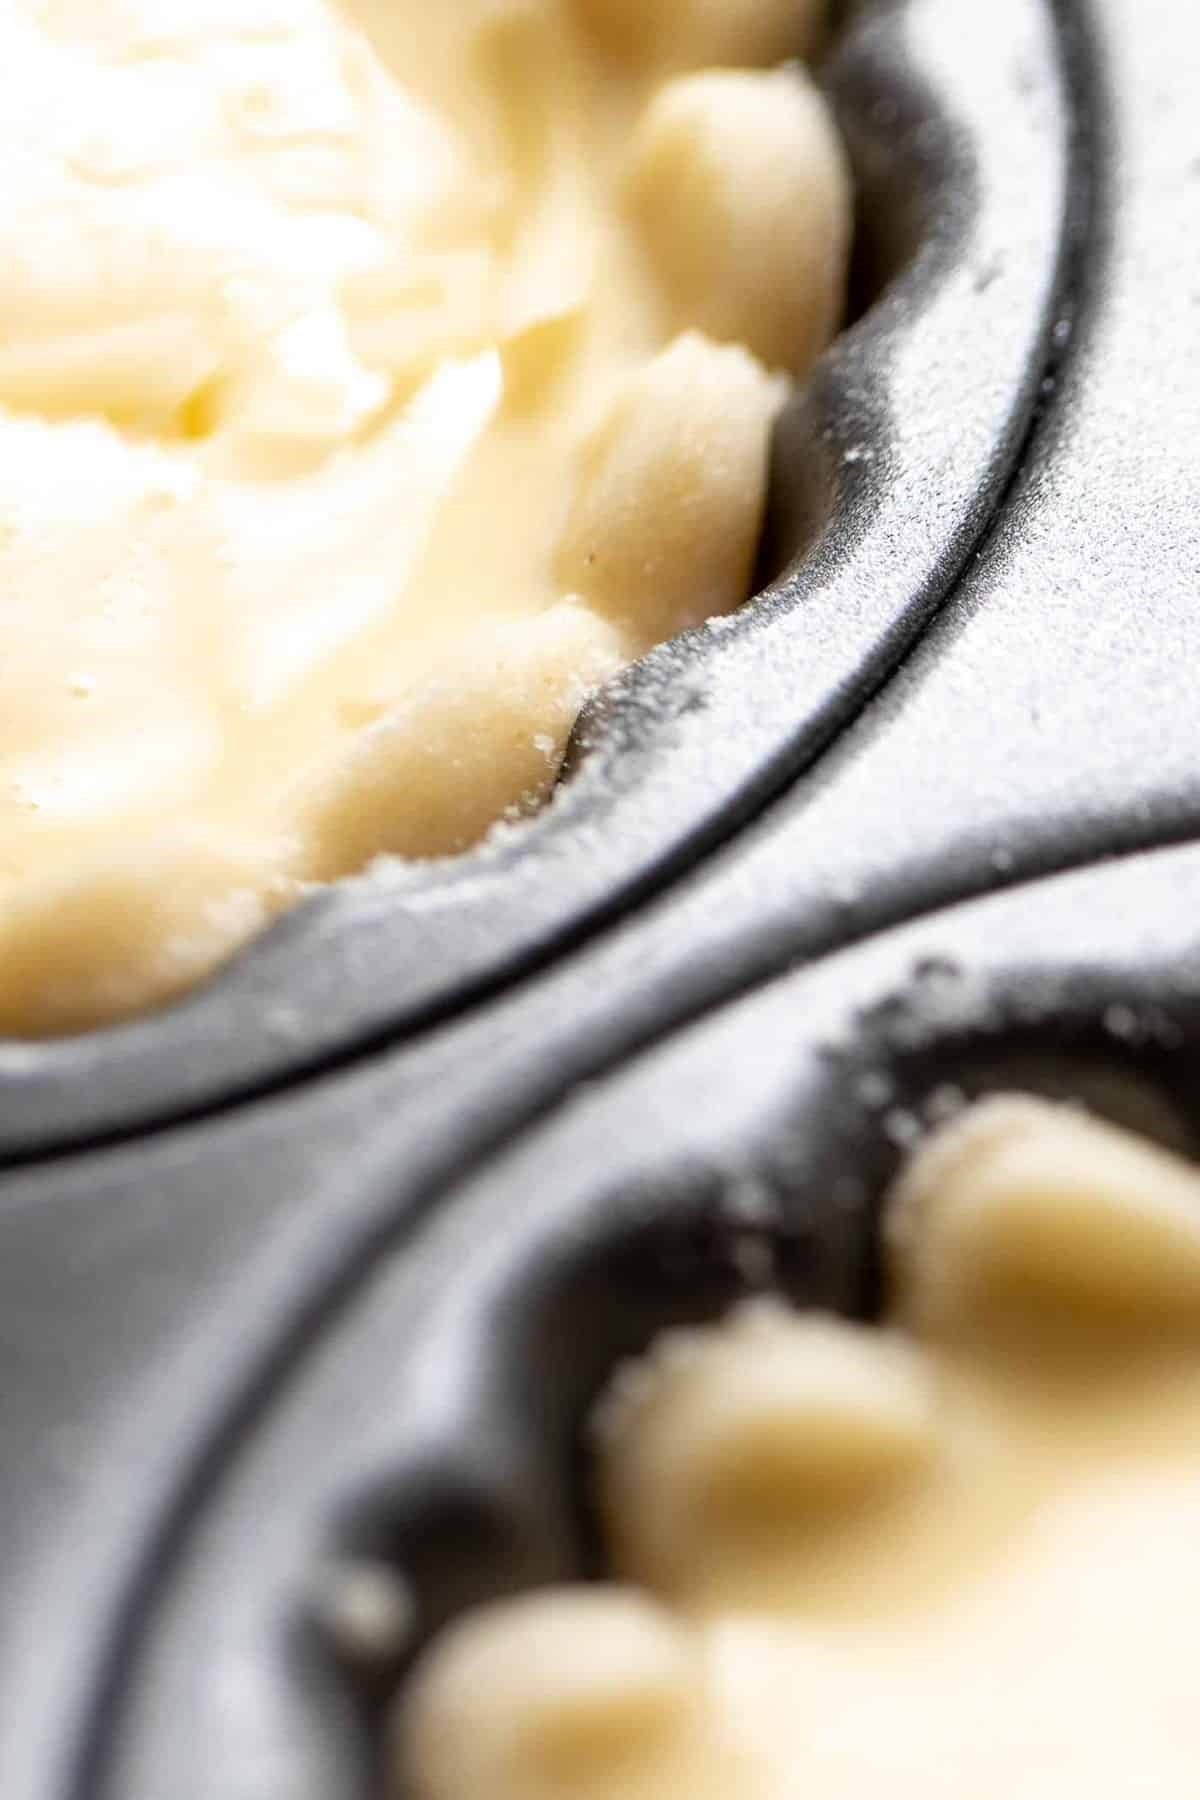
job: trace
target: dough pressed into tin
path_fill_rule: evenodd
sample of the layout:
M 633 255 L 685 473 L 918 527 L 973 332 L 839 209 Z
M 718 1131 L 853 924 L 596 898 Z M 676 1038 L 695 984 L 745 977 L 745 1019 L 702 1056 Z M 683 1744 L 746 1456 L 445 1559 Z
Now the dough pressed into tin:
M 1191 1623 L 1200 1588 L 1200 1171 L 1149 1143 L 1064 1106 L 1016 1095 L 971 1107 L 918 1150 L 884 1207 L 890 1298 L 879 1327 L 789 1310 L 778 1300 L 751 1301 L 721 1325 L 671 1334 L 617 1378 L 596 1419 L 599 1498 L 616 1580 L 497 1604 L 447 1630 L 397 1704 L 398 1791 L 426 1800 L 862 1800 L 883 1792 L 901 1799 L 1180 1800 L 1194 1792 L 1200 1741 Z
M 786 393 L 836 328 L 844 289 L 850 217 L 849 180 L 826 107 L 801 66 L 769 66 L 810 46 L 821 8 L 752 0 L 636 8 L 557 0 L 14 0 L 0 12 L 0 173 L 0 960 L 0 1034 L 74 1032 L 164 1001 L 206 973 L 312 885 L 357 872 L 379 856 L 452 856 L 547 796 L 586 693 L 659 641 L 746 598 L 763 509 L 769 435 Z

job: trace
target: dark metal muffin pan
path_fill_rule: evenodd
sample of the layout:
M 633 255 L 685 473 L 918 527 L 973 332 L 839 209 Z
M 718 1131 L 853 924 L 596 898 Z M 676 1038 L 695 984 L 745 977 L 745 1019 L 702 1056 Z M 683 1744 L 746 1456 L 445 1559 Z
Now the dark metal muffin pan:
M 614 1360 L 672 1320 L 712 1313 L 764 1266 L 795 1297 L 869 1314 L 877 1296 L 873 1209 L 915 1122 L 963 1092 L 1017 1086 L 1070 1095 L 1195 1155 L 1200 1149 L 1200 849 L 1144 847 L 1200 839 L 1200 509 L 1194 463 L 1200 416 L 1195 364 L 1200 193 L 1193 87 L 1200 25 L 1167 0 L 1079 0 L 1054 11 L 1070 86 L 1071 226 L 1033 429 L 960 577 L 932 526 L 926 548 L 948 591 L 937 617 L 869 705 L 848 687 L 806 750 L 705 833 L 680 839 L 635 907 L 632 892 L 545 965 L 404 1037 L 394 994 L 379 993 L 381 1046 L 290 1084 L 288 1056 L 252 1076 L 276 1092 L 107 1147 L 54 1153 L 51 1146 L 217 1103 L 214 1046 L 190 1089 L 170 1060 L 171 1015 L 143 1028 L 162 1056 L 162 1081 L 139 1101 L 137 1063 L 108 1057 L 121 1032 L 45 1051 L 5 1050 L 8 1170 L 0 1183 L 0 1792 L 6 1800 L 287 1800 L 371 1793 L 379 1688 L 345 1667 L 319 1623 L 332 1569 L 361 1556 L 394 1563 L 414 1585 L 418 1636 L 472 1597 L 586 1566 L 591 1553 L 577 1459 L 579 1419 Z M 668 746 L 630 750 L 630 794 L 650 793 L 673 756 Z M 794 615 L 770 608 L 720 642 L 763 641 Z M 720 812 L 726 738 L 711 737 L 711 798 Z M 856 330 L 882 332 L 911 272 Z M 843 565 L 866 571 L 877 509 Z M 925 10 L 882 7 L 885 36 Z M 1109 859 L 1112 865 L 1045 881 L 1048 871 Z M 762 669 L 741 699 L 748 732 Z M 933 291 L 957 292 L 951 256 Z
M 1086 202 L 1070 45 L 1046 0 L 1013 0 L 964 15 L 960 0 L 853 0 L 825 73 L 853 159 L 861 204 L 857 283 L 868 309 L 830 351 L 779 430 L 764 572 L 784 570 L 760 599 L 727 624 L 701 630 L 655 653 L 613 685 L 580 726 L 569 778 L 544 815 L 470 857 L 345 883 L 303 906 L 197 994 L 151 1018 L 61 1043 L 0 1048 L 0 1155 L 98 1139 L 222 1104 L 434 1022 L 507 984 L 613 918 L 734 833 L 827 746 L 915 640 L 968 562 L 1009 480 L 1056 343 L 1071 250 Z
M 972 1095 L 1017 1088 L 1073 1098 L 1194 1155 L 1200 1145 L 1200 851 L 1161 852 L 966 905 L 789 976 L 578 1095 L 555 1117 L 468 1178 L 429 1188 L 409 1173 L 410 1119 L 381 1124 L 360 1181 L 391 1222 L 367 1259 L 352 1254 L 320 1293 L 295 1291 L 283 1308 L 269 1273 L 228 1286 L 157 1409 L 139 1406 L 140 1439 L 170 1447 L 143 1472 L 153 1512 L 115 1521 L 132 1555 L 123 1632 L 94 1647 L 107 1679 L 87 1733 L 87 1794 L 102 1800 L 372 1796 L 379 1677 L 402 1675 L 405 1655 L 365 1683 L 321 1633 L 322 1599 L 338 1569 L 365 1560 L 394 1568 L 413 1594 L 413 1646 L 450 1613 L 475 1599 L 594 1568 L 580 1475 L 580 1422 L 614 1364 L 668 1324 L 705 1317 L 766 1283 L 805 1303 L 870 1317 L 877 1303 L 877 1199 L 924 1122 Z M 210 1414 L 214 1368 L 222 1374 L 249 1308 L 274 1320 L 271 1354 L 244 1362 L 221 1416 Z M 114 1560 L 113 1520 L 92 1518 L 93 1539 L 68 1557 L 73 1571 Z M 204 1754 L 180 1757 L 189 1733 Z

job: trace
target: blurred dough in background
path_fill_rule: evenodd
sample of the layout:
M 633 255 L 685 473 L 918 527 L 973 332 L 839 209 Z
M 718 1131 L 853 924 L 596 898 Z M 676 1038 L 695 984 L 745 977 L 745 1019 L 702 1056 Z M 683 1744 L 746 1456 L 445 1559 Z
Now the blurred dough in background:
M 615 1380 L 595 1422 L 598 1499 L 616 1581 L 501 1601 L 451 1626 L 434 1644 L 397 1706 L 394 1764 L 405 1800 L 894 1800 L 1132 1800 L 1186 1800 L 1195 1790 L 1200 1734 L 1191 1630 L 1200 1588 L 1200 1170 L 1082 1111 L 1016 1095 L 970 1107 L 917 1151 L 883 1209 L 891 1301 L 882 1326 L 790 1310 L 777 1298 L 749 1302 L 721 1324 L 670 1333 Z

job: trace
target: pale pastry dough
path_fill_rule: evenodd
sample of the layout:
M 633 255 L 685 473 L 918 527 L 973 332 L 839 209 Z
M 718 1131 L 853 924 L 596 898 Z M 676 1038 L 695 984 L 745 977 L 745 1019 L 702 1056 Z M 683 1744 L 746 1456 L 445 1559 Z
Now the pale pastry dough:
M 782 403 L 785 388 L 740 348 L 717 346 L 695 333 L 680 338 L 629 380 L 600 429 L 584 447 L 576 496 L 560 542 L 556 566 L 559 581 L 620 627 L 626 642 L 646 648 L 676 631 L 727 610 L 727 595 L 746 592 L 751 578 L 767 472 L 767 438 L 762 424 Z
M 769 74 L 718 70 L 678 77 L 662 86 L 643 117 L 636 136 L 629 184 L 631 202 L 649 257 L 661 280 L 676 322 L 692 324 L 717 340 L 745 343 L 767 366 L 804 374 L 833 333 L 844 304 L 850 216 L 850 186 L 843 153 L 823 98 L 802 71 L 792 67 Z
M 9 0 L 0 10 L 0 1033 L 74 1032 L 149 1007 L 191 985 L 305 891 L 389 855 L 440 857 L 475 845 L 499 821 L 520 817 L 552 790 L 573 720 L 591 688 L 659 641 L 746 598 L 764 502 L 768 440 L 787 388 L 778 370 L 801 374 L 834 329 L 850 215 L 846 179 L 822 105 L 801 76 L 748 71 L 668 128 L 679 103 L 661 76 L 716 57 L 744 66 L 795 53 L 821 10 L 763 0 L 632 8 L 657 15 L 652 45 L 615 57 L 601 13 L 570 0 Z M 714 248 L 712 291 L 680 281 L 682 225 L 654 251 L 655 217 L 664 207 L 662 138 L 696 233 L 732 207 L 741 243 L 770 249 L 743 276 Z M 734 81 L 740 107 L 757 96 L 753 153 L 720 98 Z
M 700 1569 L 715 1579 L 778 1531 L 819 1530 L 921 1466 L 930 1451 L 933 1387 L 920 1353 L 899 1337 L 814 1314 L 791 1317 L 770 1303 L 737 1313 L 724 1330 L 671 1333 L 610 1396 L 601 1418 L 601 1500 L 613 1556 L 624 1573 L 662 1594 L 688 1594 Z
M 629 1589 L 577 1588 L 508 1603 L 490 1615 L 448 1633 L 439 1660 L 416 1678 L 412 1703 L 400 1717 L 394 1755 L 402 1765 L 421 1770 L 421 1800 L 451 1800 L 463 1793 L 491 1800 L 554 1800 L 564 1792 L 591 1800 L 654 1800 L 665 1780 L 681 1793 L 717 1796 L 716 1745 L 709 1739 L 703 1707 L 700 1647 L 692 1634 L 652 1600 Z
M 821 39 L 828 12 L 827 0 L 570 0 L 585 26 L 610 53 L 654 70 L 744 65 L 761 66 L 812 53 Z
M 999 1324 L 1006 1313 L 1019 1330 L 1028 1324 L 1028 1314 L 1068 1308 L 1086 1318 L 1200 1317 L 1200 1187 L 1195 1169 L 1152 1144 L 1076 1111 L 1022 1098 L 1000 1098 L 974 1108 L 915 1159 L 896 1191 L 887 1221 L 897 1307 L 914 1327 L 928 1332 L 962 1328 L 963 1319 Z
M 1200 1170 L 1112 1126 L 1043 1100 L 1012 1096 L 973 1107 L 918 1150 L 885 1207 L 892 1322 L 875 1329 L 756 1301 L 722 1325 L 671 1335 L 619 1378 L 596 1421 L 601 1505 L 617 1576 L 644 1584 L 658 1642 L 671 1643 L 668 1708 L 660 1663 L 620 1644 L 636 1589 L 593 1588 L 580 1611 L 554 1593 L 492 1607 L 436 1643 L 399 1707 L 398 1771 L 413 1800 L 530 1800 L 633 1796 L 640 1800 L 867 1800 L 883 1791 L 899 1800 L 1129 1800 L 1133 1794 L 1180 1800 L 1194 1793 L 1200 1740 L 1191 1626 L 1200 1583 Z M 554 1769 L 510 1754 L 563 1712 L 573 1755 Z M 577 1732 L 592 1694 L 604 1730 Z

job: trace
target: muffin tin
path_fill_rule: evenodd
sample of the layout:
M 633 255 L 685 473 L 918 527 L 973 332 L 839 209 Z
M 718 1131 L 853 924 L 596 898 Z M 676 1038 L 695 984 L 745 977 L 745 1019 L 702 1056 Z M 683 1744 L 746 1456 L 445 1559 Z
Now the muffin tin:
M 301 907 L 200 992 L 155 1017 L 58 1044 L 9 1046 L 0 1051 L 0 1155 L 98 1139 L 214 1107 L 427 1026 L 504 987 L 597 929 L 724 840 L 812 762 L 916 639 L 976 547 L 1013 470 L 1054 344 L 1067 253 L 1084 177 L 1074 150 L 1069 48 L 1043 0 L 1009 0 L 964 28 L 958 0 L 858 0 L 848 8 L 825 73 L 854 164 L 860 203 L 855 322 L 829 353 L 779 429 L 761 598 L 733 620 L 701 630 L 653 654 L 608 690 L 581 724 L 558 800 L 541 818 L 454 862 L 404 868 L 342 884 Z
M 377 1795 L 381 1707 L 409 1655 L 444 1616 L 485 1595 L 595 1567 L 579 1425 L 614 1362 L 672 1322 L 711 1316 L 757 1282 L 860 1316 L 875 1308 L 877 1200 L 915 1133 L 966 1096 L 1014 1087 L 1074 1097 L 1191 1155 L 1200 1154 L 1200 850 L 1200 794 L 1194 739 L 1200 516 L 1188 463 L 1197 442 L 1194 69 L 1200 29 L 1168 1 L 1075 0 L 1048 11 L 1016 3 L 968 39 L 958 6 L 914 3 L 853 8 L 840 55 L 878 105 L 907 107 L 934 195 L 917 254 L 834 354 L 808 396 L 832 434 L 801 470 L 780 440 L 772 558 L 812 539 L 796 575 L 733 627 L 651 660 L 608 702 L 559 804 L 526 835 L 455 868 L 332 893 L 175 1013 L 83 1043 L 3 1052 L 3 1146 L 14 1166 L 0 1180 L 0 1576 L 0 1793 L 12 1800 L 237 1800 Z M 349 1577 L 383 1569 L 412 1627 L 387 1653 L 365 1660 L 337 1626 Z M 1007 193 L 1013 264 L 994 276 L 963 254 L 997 211 L 936 184 L 950 148 Z M 512 948 L 507 900 L 564 861 L 560 898 L 604 868 L 603 894 Z M 1053 52 L 975 77 L 997 98 L 988 154 L 965 74 L 994 31 Z M 461 987 L 405 1012 L 419 921 L 432 993 L 459 928 Z M 704 691 L 704 709 L 670 718 L 649 701 L 677 655 L 680 696 Z M 877 456 L 845 460 L 865 417 L 881 422 Z M 880 252 L 892 272 L 916 242 L 899 206 L 901 245 Z M 906 47 L 898 86 L 877 59 Z
M 412 1115 L 379 1124 L 368 1165 L 357 1172 L 362 1211 L 377 1215 L 370 1254 L 343 1234 L 341 1266 L 281 1302 L 268 1271 L 226 1288 L 192 1350 L 192 1376 L 161 1397 L 176 1416 L 142 1414 L 140 1432 L 174 1439 L 152 1529 L 138 1530 L 124 1629 L 96 1650 L 107 1680 L 91 1719 L 85 1792 L 103 1800 L 196 1800 L 209 1795 L 378 1796 L 381 1702 L 427 1633 L 469 1601 L 595 1569 L 579 1425 L 613 1367 L 668 1325 L 707 1317 L 763 1286 L 856 1316 L 871 1316 L 878 1300 L 878 1197 L 922 1129 L 980 1094 L 1016 1089 L 1072 1098 L 1188 1154 L 1200 1154 L 1200 852 L 1170 850 L 974 902 L 792 974 L 585 1091 L 470 1177 L 424 1183 L 411 1172 Z M 391 1572 L 408 1619 L 394 1652 L 362 1664 L 331 1627 L 340 1585 L 364 1567 Z M 270 1353 L 246 1357 L 219 1413 L 211 1412 L 216 1378 L 249 1313 L 273 1318 Z M 179 1759 L 185 1733 L 205 1747 L 202 1759 Z

